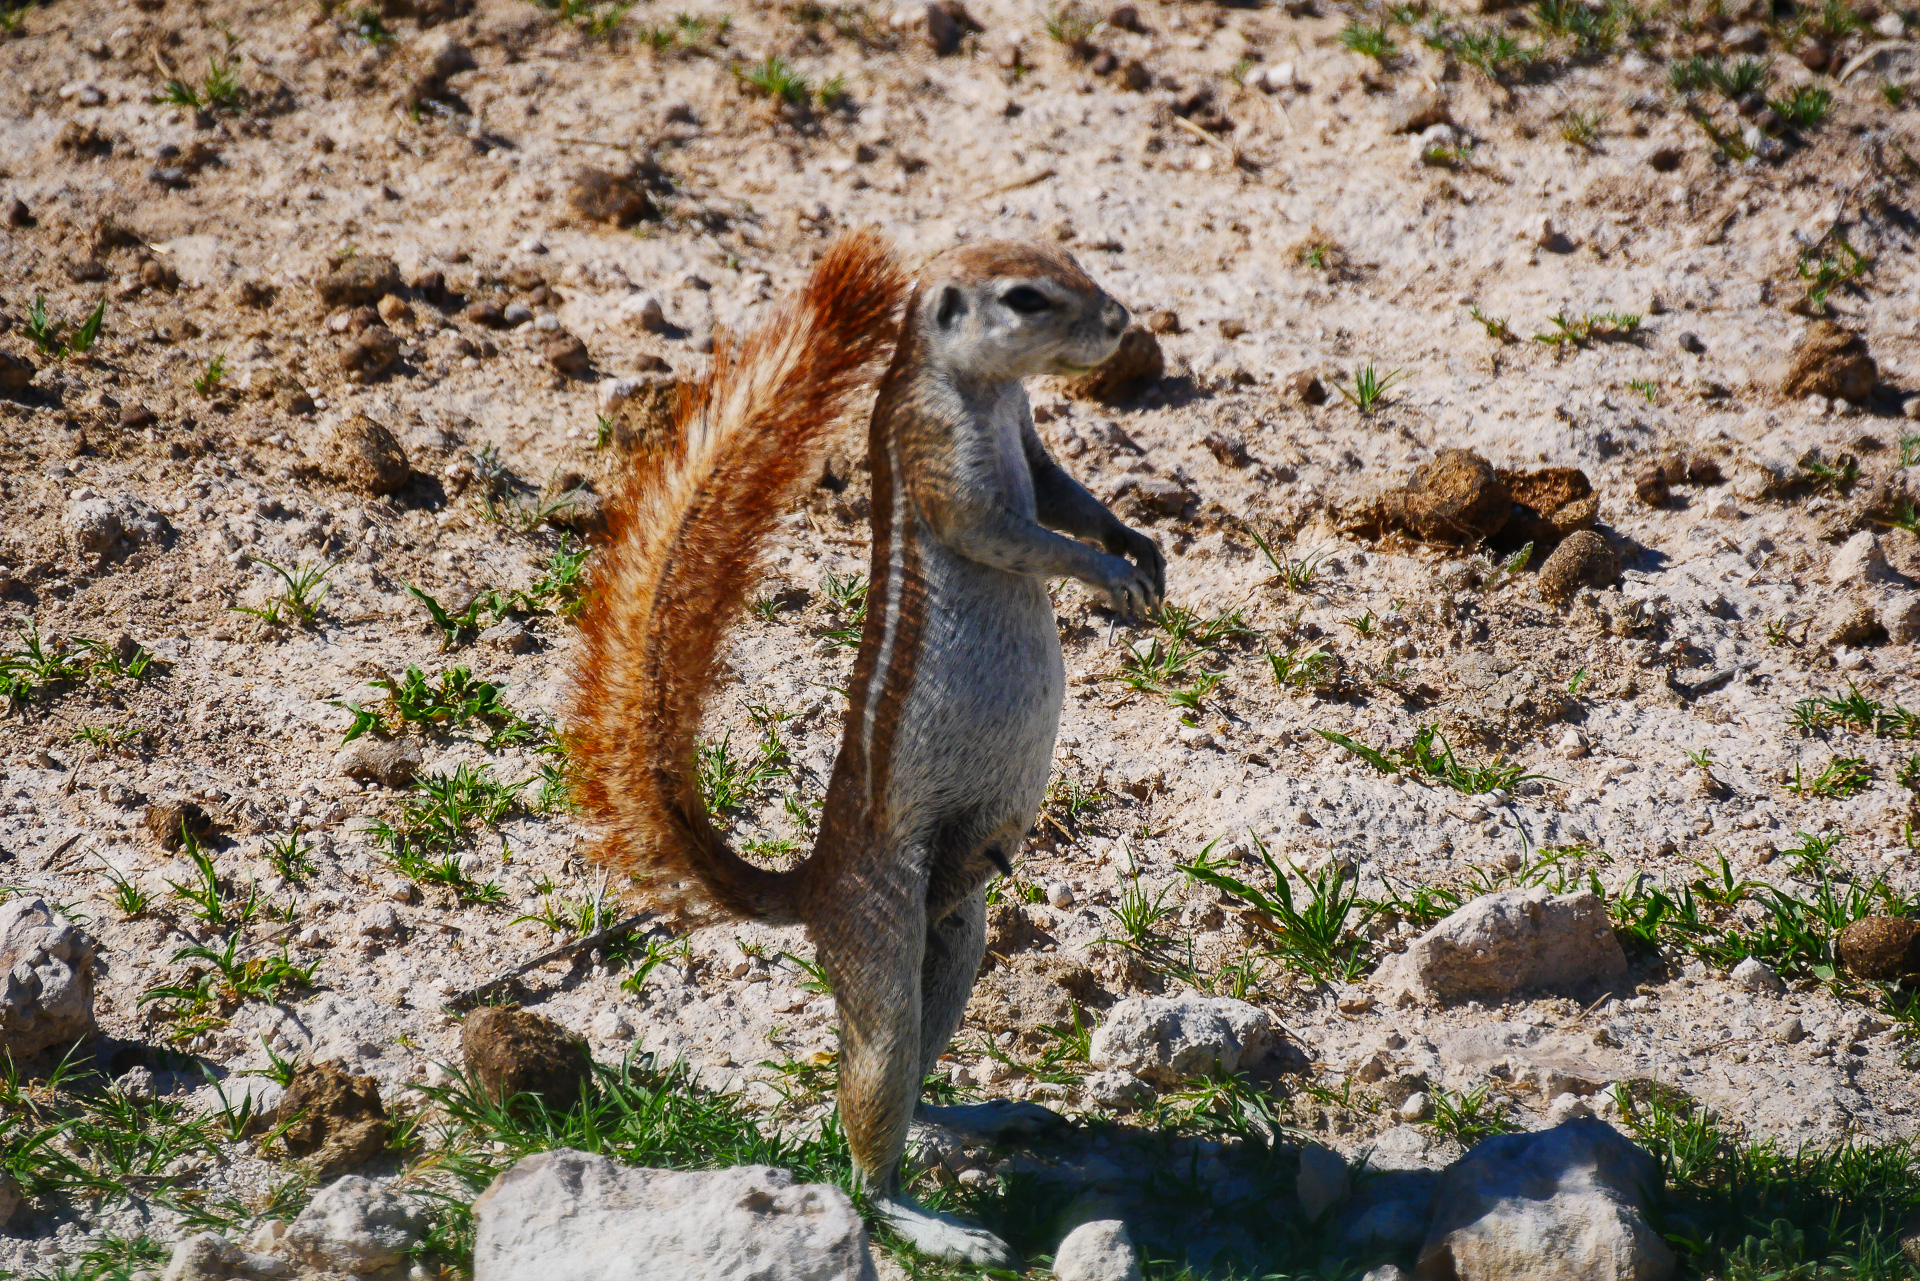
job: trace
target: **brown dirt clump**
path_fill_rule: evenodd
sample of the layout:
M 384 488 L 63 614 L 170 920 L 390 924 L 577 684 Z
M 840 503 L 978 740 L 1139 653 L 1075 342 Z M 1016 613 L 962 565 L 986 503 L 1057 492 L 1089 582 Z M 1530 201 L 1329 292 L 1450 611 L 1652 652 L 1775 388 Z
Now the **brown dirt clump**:
M 519 1010 L 485 1008 L 468 1017 L 462 1029 L 462 1049 L 466 1068 L 479 1090 L 501 1103 L 521 1094 L 539 1095 L 550 1109 L 570 1108 L 590 1087 L 592 1076 L 591 1060 L 584 1044 L 553 1020 Z
M 144 825 L 156 842 L 166 849 L 179 849 L 183 843 L 182 830 L 196 842 L 204 842 L 213 836 L 215 829 L 211 816 L 198 805 L 190 801 L 163 801 L 151 805 L 146 812 Z
M 589 167 L 579 170 L 574 176 L 568 192 L 569 203 L 577 216 L 588 221 L 607 223 L 624 227 L 655 216 L 657 211 L 646 191 L 630 177 L 602 169 Z
M 1512 505 L 1503 534 L 1509 541 L 1530 541 L 1540 545 L 1552 545 L 1577 530 L 1591 528 L 1598 515 L 1598 497 L 1585 471 L 1570 467 L 1550 467 L 1527 472 L 1498 469 L 1495 476 L 1506 486 Z
M 1158 340 L 1146 329 L 1136 325 L 1128 327 L 1113 355 L 1104 363 L 1087 374 L 1066 382 L 1066 393 L 1075 398 L 1109 404 L 1117 404 L 1134 398 L 1158 382 L 1164 374 L 1164 357 Z
M 354 1076 L 335 1060 L 306 1065 L 296 1072 L 279 1106 L 286 1127 L 281 1140 L 290 1155 L 307 1158 L 320 1177 L 328 1177 L 360 1167 L 383 1151 L 389 1132 L 387 1114 L 373 1076 Z
M 1870 981 L 1890 981 L 1920 973 L 1920 921 L 1880 916 L 1869 916 L 1853 922 L 1843 930 L 1836 944 L 1844 969 L 1855 978 Z
M 1376 519 L 1383 528 L 1399 528 L 1421 541 L 1468 544 L 1482 542 L 1500 532 L 1510 517 L 1511 498 L 1498 473 L 1486 460 L 1467 450 L 1445 449 L 1417 469 L 1406 486 L 1383 496 L 1375 510 Z
M 1781 385 L 1782 394 L 1792 397 L 1815 395 L 1857 401 L 1869 397 L 1878 381 L 1878 366 L 1868 350 L 1865 339 L 1829 320 L 1813 322 L 1795 348 L 1788 373 Z
M 1547 559 L 1539 571 L 1538 586 L 1541 597 L 1550 600 L 1564 600 L 1582 587 L 1605 588 L 1611 586 L 1619 574 L 1618 557 L 1602 536 L 1592 530 L 1579 530 L 1567 536 Z
M 408 458 L 402 445 L 387 428 L 363 414 L 355 414 L 331 431 L 322 443 L 320 459 L 323 473 L 352 489 L 373 496 L 390 494 L 405 486 L 411 474 Z
M 320 301 L 329 307 L 347 307 L 375 304 L 383 295 L 397 292 L 402 286 L 398 268 L 392 259 L 383 255 L 355 255 L 322 276 L 314 285 Z

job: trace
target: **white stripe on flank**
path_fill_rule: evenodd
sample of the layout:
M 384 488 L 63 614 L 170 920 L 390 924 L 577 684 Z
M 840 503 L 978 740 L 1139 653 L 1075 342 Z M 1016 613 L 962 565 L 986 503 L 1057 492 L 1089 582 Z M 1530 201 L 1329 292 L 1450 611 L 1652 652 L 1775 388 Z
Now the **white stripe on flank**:
M 894 477 L 891 488 L 892 515 L 886 561 L 887 586 L 883 636 L 866 692 L 862 737 L 870 777 L 874 766 L 872 758 L 875 720 L 891 663 L 899 624 L 902 590 L 902 559 L 905 521 L 907 517 L 906 497 L 896 466 L 889 469 Z

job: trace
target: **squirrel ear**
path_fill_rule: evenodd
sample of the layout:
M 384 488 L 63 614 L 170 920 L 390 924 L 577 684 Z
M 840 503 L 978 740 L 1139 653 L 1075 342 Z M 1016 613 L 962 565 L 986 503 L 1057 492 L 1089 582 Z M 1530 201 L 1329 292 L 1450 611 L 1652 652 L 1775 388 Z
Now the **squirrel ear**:
M 948 285 L 942 291 L 935 315 L 936 322 L 942 329 L 949 328 L 955 319 L 965 313 L 966 308 L 962 293 L 956 286 Z

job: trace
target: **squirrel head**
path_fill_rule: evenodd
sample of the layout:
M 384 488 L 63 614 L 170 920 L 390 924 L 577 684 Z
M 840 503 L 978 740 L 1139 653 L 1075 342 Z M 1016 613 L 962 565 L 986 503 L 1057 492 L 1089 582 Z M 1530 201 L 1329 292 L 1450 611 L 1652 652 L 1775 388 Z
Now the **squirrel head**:
M 961 246 L 939 255 L 923 270 L 908 322 L 933 362 L 963 377 L 996 382 L 1044 374 L 1073 375 L 1086 372 L 1112 355 L 1129 320 L 1129 312 L 1097 285 L 1068 253 L 1052 245 L 1010 241 L 984 241 Z

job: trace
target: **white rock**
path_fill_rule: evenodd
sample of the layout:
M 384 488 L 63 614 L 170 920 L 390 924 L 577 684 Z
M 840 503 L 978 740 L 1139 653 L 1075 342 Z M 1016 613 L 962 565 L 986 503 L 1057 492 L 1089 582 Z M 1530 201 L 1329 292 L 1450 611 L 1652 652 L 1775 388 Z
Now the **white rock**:
M 1060 910 L 1064 910 L 1071 907 L 1075 901 L 1073 890 L 1064 881 L 1050 880 L 1044 886 L 1046 897 L 1050 906 Z
M 593 1021 L 591 1028 L 595 1038 L 603 1041 L 622 1040 L 630 1040 L 635 1032 L 633 1025 L 619 1009 L 612 1009 L 601 1012 Z
M 1655 1160 L 1601 1120 L 1581 1119 L 1536 1133 L 1503 1135 L 1485 1141 L 1447 1171 L 1434 1198 L 1427 1238 L 1420 1254 L 1418 1274 L 1477 1281 L 1664 1281 L 1676 1269 L 1673 1253 L 1644 1217 L 1648 1196 L 1660 1184 Z
M 1579 1095 L 1571 1092 L 1558 1094 L 1550 1103 L 1547 1114 L 1550 1125 L 1558 1126 L 1575 1119 L 1591 1118 L 1594 1114 L 1591 1107 L 1586 1100 Z
M 1098 1068 L 1127 1070 L 1155 1084 L 1170 1084 L 1217 1071 L 1231 1073 L 1252 1065 L 1264 1055 L 1272 1042 L 1271 1018 L 1256 1006 L 1229 998 L 1184 995 L 1172 998 L 1131 998 L 1114 1004 L 1105 1023 L 1092 1036 L 1090 1061 Z
M 64 514 L 64 523 L 76 549 L 82 556 L 103 559 L 124 548 L 130 549 L 146 543 L 165 541 L 172 533 L 172 526 L 158 509 L 130 494 L 122 493 L 111 498 L 91 496 L 92 491 L 85 490 L 90 496 L 70 501 Z
M 346 1175 L 320 1191 L 295 1219 L 286 1236 L 290 1249 L 308 1264 L 356 1274 L 375 1272 L 399 1262 L 420 1239 L 420 1220 L 412 1207 L 376 1182 L 358 1175 Z
M 1411 1281 L 1406 1272 L 1396 1264 L 1386 1264 L 1367 1272 L 1360 1281 Z
M 1296 1183 L 1296 1195 L 1302 1219 L 1310 1223 L 1318 1221 L 1327 1211 L 1347 1197 L 1350 1189 L 1350 1175 L 1347 1160 L 1338 1153 L 1320 1144 L 1307 1144 L 1301 1148 Z
M 1292 89 L 1296 83 L 1296 67 L 1292 61 L 1283 61 L 1270 64 L 1259 71 L 1255 79 L 1255 86 L 1269 93 Z
M 239 1279 L 292 1277 L 293 1269 L 283 1260 L 267 1255 L 252 1253 L 219 1235 L 207 1231 L 176 1242 L 161 1281 L 233 1281 Z
M 475 1203 L 474 1281 L 637 1281 L 655 1276 L 725 1281 L 877 1281 L 864 1225 L 847 1194 L 828 1184 L 798 1184 L 791 1173 L 758 1165 L 700 1173 L 631 1168 L 600 1156 L 558 1148 L 523 1159 L 493 1182 Z
M 536 235 L 529 235 L 516 244 L 516 251 L 523 254 L 538 255 L 548 253 L 548 246 Z
M 1071 1231 L 1061 1243 L 1056 1253 L 1052 1274 L 1058 1281 L 1140 1281 L 1142 1273 L 1134 1248 L 1124 1222 L 1117 1220 L 1099 1220 L 1082 1224 Z
M 1579 729 L 1569 727 L 1556 744 L 1556 750 L 1563 758 L 1576 759 L 1583 757 L 1588 753 L 1589 745 L 1585 735 Z
M 23 896 L 0 905 L 0 1058 L 25 1059 L 46 1050 L 62 1050 L 95 1033 L 94 1000 L 95 943 L 87 934 L 37 896 Z
M 362 909 L 355 918 L 357 932 L 362 936 L 381 939 L 397 937 L 404 931 L 404 922 L 391 903 L 380 902 Z
M 1843 587 L 1868 584 L 1885 577 L 1887 573 L 1886 561 L 1877 537 L 1872 530 L 1863 530 L 1853 536 L 1835 552 L 1829 564 L 1828 579 L 1834 587 Z
M 1894 39 L 1903 35 L 1905 30 L 1903 20 L 1897 12 L 1887 12 L 1880 15 L 1872 26 L 1876 34 L 1889 39 Z
M 1382 969 L 1381 980 L 1396 998 L 1443 1002 L 1474 998 L 1498 998 L 1523 989 L 1569 989 L 1621 979 L 1627 974 L 1627 960 L 1613 933 L 1604 903 L 1589 891 L 1556 896 L 1543 886 L 1487 894 L 1466 904 L 1416 940 L 1397 961 Z
M 1882 603 L 1878 611 L 1880 624 L 1887 634 L 1890 643 L 1905 645 L 1920 644 L 1920 592 L 1896 592 Z
M 1778 994 L 1785 991 L 1785 984 L 1773 969 L 1764 962 L 1754 957 L 1748 957 L 1739 962 L 1729 974 L 1734 983 L 1750 992 Z
M 1082 1077 L 1081 1086 L 1088 1097 L 1097 1104 L 1115 1110 L 1124 1110 L 1141 1104 L 1152 1096 L 1152 1086 L 1130 1071 L 1096 1071 Z
M 1432 1099 L 1425 1091 L 1416 1091 L 1405 1098 L 1395 1110 L 1396 1117 L 1403 1122 L 1414 1123 L 1425 1119 L 1432 1110 Z
M 643 331 L 656 334 L 666 332 L 669 328 L 661 302 L 651 294 L 635 293 L 623 300 L 615 310 L 620 317 Z

